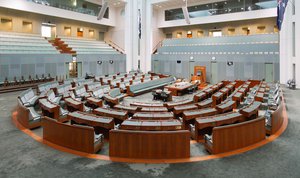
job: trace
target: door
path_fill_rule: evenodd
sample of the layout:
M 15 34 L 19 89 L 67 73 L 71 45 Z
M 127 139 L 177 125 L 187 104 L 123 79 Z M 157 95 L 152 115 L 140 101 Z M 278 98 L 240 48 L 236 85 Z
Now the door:
M 65 65 L 65 69 L 66 77 L 65 75 L 66 79 L 68 79 L 70 78 L 70 76 L 69 63 L 67 62 Z
M 104 32 L 99 32 L 99 41 L 104 41 Z
M 195 61 L 189 61 L 189 80 L 191 80 L 193 75 L 194 75 L 194 71 Z
M 296 64 L 293 64 L 293 80 L 296 81 Z
M 155 73 L 161 73 L 159 72 L 160 70 L 160 62 L 158 60 L 154 60 L 153 67 L 154 74 Z
M 82 62 L 77 62 L 77 77 L 82 77 Z
M 274 67 L 273 63 L 266 63 L 265 66 L 265 81 L 268 82 L 272 82 L 274 81 L 274 77 L 273 73 Z
M 212 84 L 216 84 L 218 81 L 218 66 L 217 62 L 212 62 L 211 65 L 211 78 L 210 83 Z

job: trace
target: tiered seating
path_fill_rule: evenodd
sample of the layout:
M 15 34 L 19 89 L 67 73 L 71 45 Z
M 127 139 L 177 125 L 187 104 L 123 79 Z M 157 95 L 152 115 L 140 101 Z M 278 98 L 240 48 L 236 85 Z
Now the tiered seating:
M 54 90 L 56 94 L 56 96 L 60 96 L 64 98 L 67 97 L 71 96 L 70 95 L 70 89 L 72 88 L 71 84 L 62 84 L 64 85 L 60 85 L 55 88 L 57 89 L 54 89 Z
M 59 54 L 59 53 L 49 42 L 39 35 L 33 34 L 13 33 L 0 32 L 0 54 Z
M 68 45 L 68 47 L 72 48 L 73 51 L 76 51 L 77 54 L 119 54 L 119 52 L 118 52 L 110 46 L 104 42 L 103 41 L 99 41 L 92 39 L 86 39 L 66 37 L 62 37 L 61 40 L 65 42 L 64 43 Z
M 59 83 L 55 81 L 54 82 L 50 82 L 38 85 L 38 89 L 37 87 L 38 93 L 40 95 L 44 95 L 51 89 L 58 87 Z

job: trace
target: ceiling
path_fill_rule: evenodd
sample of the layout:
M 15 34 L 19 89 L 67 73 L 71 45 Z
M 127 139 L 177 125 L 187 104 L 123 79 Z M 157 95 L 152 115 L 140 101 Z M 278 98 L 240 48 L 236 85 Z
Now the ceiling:
M 188 6 L 199 5 L 203 4 L 207 4 L 217 2 L 223 2 L 228 0 L 163 0 L 162 1 L 155 3 L 153 3 L 153 7 L 156 9 L 166 9 L 179 8 L 185 5 L 187 1 Z

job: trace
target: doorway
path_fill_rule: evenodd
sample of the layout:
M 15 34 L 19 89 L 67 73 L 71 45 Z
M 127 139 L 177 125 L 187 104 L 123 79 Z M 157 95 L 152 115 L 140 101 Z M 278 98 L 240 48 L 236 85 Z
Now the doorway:
M 56 36 L 56 26 L 55 24 L 43 23 L 41 29 L 42 37 L 51 38 L 49 39 L 54 39 Z
M 216 84 L 218 81 L 218 63 L 216 62 L 212 62 L 211 65 L 211 78 L 210 83 L 212 84 Z
M 159 72 L 160 70 L 160 62 L 158 60 L 154 60 L 153 67 L 154 74 L 155 73 L 161 73 Z
M 66 78 L 75 78 L 82 77 L 82 62 L 67 62 L 66 65 Z
M 104 32 L 99 32 L 99 41 L 104 41 Z
M 293 71 L 292 69 L 293 75 L 293 80 L 296 81 L 296 64 L 293 64 Z
M 194 71 L 195 61 L 189 61 L 189 78 L 191 81 L 193 74 L 194 76 Z
M 266 63 L 265 66 L 265 81 L 268 82 L 273 82 L 274 80 L 274 64 L 272 63 Z

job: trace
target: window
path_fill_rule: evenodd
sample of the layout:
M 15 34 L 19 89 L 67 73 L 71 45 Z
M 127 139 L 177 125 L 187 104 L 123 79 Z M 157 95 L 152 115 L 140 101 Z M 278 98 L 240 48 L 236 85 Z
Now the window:
M 94 38 L 95 34 L 94 30 L 89 30 L 89 38 Z
M 42 34 L 42 37 L 45 37 L 50 38 L 51 36 L 51 27 L 49 26 L 42 26 L 41 30 Z
M 11 31 L 12 29 L 12 19 L 5 18 L 1 18 L 1 22 L 0 29 L 2 30 Z
M 25 33 L 32 33 L 33 28 L 32 27 L 32 22 L 23 21 L 22 26 L 22 31 Z
M 71 27 L 64 27 L 64 35 L 67 36 L 71 36 Z
M 204 32 L 202 31 L 198 31 L 197 33 L 197 37 L 203 37 L 204 36 Z
M 264 26 L 258 26 L 257 29 L 257 33 L 260 34 L 265 33 L 265 31 L 266 27 Z
M 234 35 L 235 33 L 235 28 L 229 28 L 228 31 L 228 35 Z
M 218 37 L 222 36 L 222 31 L 212 31 L 211 34 L 211 36 L 216 37 Z
M 243 27 L 242 30 L 244 35 L 249 35 L 250 33 L 250 28 L 248 27 Z
M 187 38 L 192 38 L 192 31 L 188 31 L 187 34 Z
M 83 28 L 77 28 L 77 37 L 83 37 Z
M 177 32 L 177 36 L 175 37 L 179 38 L 182 38 L 182 32 Z

